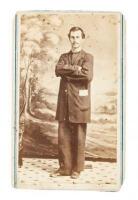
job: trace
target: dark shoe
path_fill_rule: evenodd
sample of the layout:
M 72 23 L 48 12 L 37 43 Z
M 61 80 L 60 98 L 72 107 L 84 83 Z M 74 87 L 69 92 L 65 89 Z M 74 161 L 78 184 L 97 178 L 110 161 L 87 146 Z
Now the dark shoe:
M 80 174 L 80 172 L 76 172 L 74 171 L 71 176 L 72 179 L 76 179 L 79 178 Z
M 50 174 L 50 177 L 54 177 L 63 176 L 70 176 L 70 172 L 66 172 L 60 169 L 59 169 L 54 172 Z

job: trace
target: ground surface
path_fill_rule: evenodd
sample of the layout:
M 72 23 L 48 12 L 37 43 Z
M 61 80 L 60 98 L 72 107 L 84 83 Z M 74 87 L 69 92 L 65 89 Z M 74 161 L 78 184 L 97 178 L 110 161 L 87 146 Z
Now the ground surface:
M 113 191 L 117 189 L 118 188 L 117 184 L 118 178 L 117 167 L 116 163 L 102 162 L 85 161 L 85 170 L 83 171 L 78 179 L 72 179 L 68 176 L 56 177 L 52 178 L 48 175 L 58 168 L 58 160 L 54 159 L 43 159 L 25 158 L 23 161 L 23 165 L 22 167 L 18 169 L 17 178 L 17 187 L 25 188 L 40 189 L 77 189 L 98 190 L 109 190 Z

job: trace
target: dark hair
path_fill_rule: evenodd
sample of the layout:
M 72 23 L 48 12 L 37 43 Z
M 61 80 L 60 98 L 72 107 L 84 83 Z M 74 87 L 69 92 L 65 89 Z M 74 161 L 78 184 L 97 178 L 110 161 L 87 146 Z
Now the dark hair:
M 69 32 L 68 37 L 70 38 L 71 31 L 72 32 L 77 31 L 81 31 L 82 36 L 83 40 L 85 38 L 85 34 L 83 30 L 79 27 L 72 27 Z

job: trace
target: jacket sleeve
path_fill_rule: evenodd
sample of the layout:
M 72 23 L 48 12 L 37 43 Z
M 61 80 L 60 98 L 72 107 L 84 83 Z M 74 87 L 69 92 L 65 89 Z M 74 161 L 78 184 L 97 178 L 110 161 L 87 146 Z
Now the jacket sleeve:
M 72 66 L 74 65 L 71 65 L 67 64 L 65 57 L 65 56 L 63 53 L 60 57 L 55 69 L 55 72 L 56 76 L 60 76 L 63 77 L 67 75 L 69 75 L 78 70 L 78 66 L 76 65 Z
M 87 54 L 84 59 L 83 65 L 81 66 L 81 70 L 75 70 L 70 74 L 67 75 L 66 78 L 68 81 L 75 81 L 82 80 L 91 81 L 93 77 L 93 56 L 91 54 Z

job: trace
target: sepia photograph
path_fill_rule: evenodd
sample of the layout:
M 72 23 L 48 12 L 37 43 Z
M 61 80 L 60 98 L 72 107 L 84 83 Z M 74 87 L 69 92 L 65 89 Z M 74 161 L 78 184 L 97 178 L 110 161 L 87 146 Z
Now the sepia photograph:
M 18 188 L 47 189 L 94 190 L 105 191 L 118 191 L 123 181 L 123 157 L 124 153 L 123 138 L 123 101 L 124 69 L 124 22 L 123 15 L 118 12 L 102 12 L 60 11 L 29 11 L 27 12 L 17 12 L 15 19 L 15 69 L 16 73 L 15 80 L 15 110 L 14 153 L 14 186 Z

